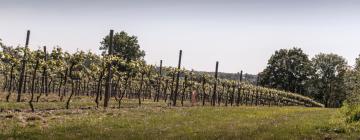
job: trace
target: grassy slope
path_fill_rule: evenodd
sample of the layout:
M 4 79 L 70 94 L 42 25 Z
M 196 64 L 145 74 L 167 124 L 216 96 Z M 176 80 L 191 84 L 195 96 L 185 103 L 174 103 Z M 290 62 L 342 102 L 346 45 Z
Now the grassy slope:
M 30 113 L 23 110 L 28 107 L 26 103 L 5 103 L 0 100 L 0 109 L 5 109 L 0 115 L 0 139 L 18 138 L 19 139 L 125 139 L 228 139 L 323 139 L 328 137 L 338 139 L 355 139 L 360 137 L 360 134 L 335 133 L 326 130 L 334 128 L 331 122 L 333 115 L 337 113 L 335 109 L 292 107 L 248 107 L 244 106 L 238 107 L 177 107 L 169 108 L 163 103 L 153 103 L 147 100 L 142 107 L 136 107 L 136 100 L 131 101 L 127 100 L 123 105 L 124 108 L 118 109 L 114 108 L 105 110 L 101 109 L 74 109 L 86 105 L 93 106 L 93 104 L 83 103 L 81 99 L 73 101 L 73 109 L 67 110 L 62 109 L 63 103 L 57 102 L 36 104 L 37 108 L 43 109 L 50 108 L 55 108 L 58 110 L 44 111 L 38 111 L 35 113 Z M 7 111 L 16 108 L 22 109 L 22 112 Z

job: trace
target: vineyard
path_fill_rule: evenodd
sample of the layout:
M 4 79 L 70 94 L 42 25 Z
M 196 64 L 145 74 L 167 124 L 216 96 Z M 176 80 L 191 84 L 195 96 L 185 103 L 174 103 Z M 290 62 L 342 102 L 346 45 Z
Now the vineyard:
M 33 112 L 36 111 L 33 104 L 40 102 L 42 98 L 51 95 L 57 95 L 57 102 L 63 102 L 65 109 L 71 108 L 71 101 L 75 96 L 87 97 L 96 103 L 96 107 L 102 106 L 106 108 L 110 100 L 114 100 L 118 103 L 117 107 L 120 108 L 123 99 L 137 99 L 140 107 L 143 100 L 151 100 L 154 102 L 164 102 L 169 106 L 179 106 L 179 101 L 182 106 L 186 105 L 190 105 L 230 106 L 250 105 L 259 106 L 292 106 L 323 107 L 323 105 L 307 97 L 297 94 L 250 84 L 251 83 L 243 82 L 242 70 L 238 75 L 238 80 L 228 80 L 218 76 L 218 70 L 219 62 L 216 62 L 215 75 L 201 74 L 181 67 L 182 52 L 180 49 L 178 67 L 162 66 L 162 59 L 159 66 L 148 64 L 142 59 L 128 59 L 115 54 L 112 46 L 118 42 L 113 42 L 113 32 L 112 29 L 106 39 L 106 45 L 107 51 L 100 56 L 91 52 L 78 51 L 74 53 L 69 53 L 65 51 L 60 47 L 55 47 L 51 52 L 47 52 L 47 47 L 45 46 L 40 50 L 30 50 L 28 46 L 30 39 L 30 31 L 27 32 L 25 47 L 7 47 L 3 46 L 0 53 L 1 61 L 1 72 L 3 76 L 1 81 L 4 98 L 0 101 L 13 102 L 11 96 L 16 96 L 16 102 L 28 102 L 30 108 Z M 23 95 L 30 96 L 24 99 Z
M 174 1 L 121 0 L 95 1 L 48 1 L 44 0 L 28 1 L 17 1 L 11 0 L 0 2 L 0 14 L 3 20 L 0 24 L 0 140 L 153 140 L 274 140 L 360 140 L 360 61 L 358 36 L 360 29 L 357 25 L 360 2 L 333 1 L 296 1 L 268 0 L 208 1 L 196 0 Z

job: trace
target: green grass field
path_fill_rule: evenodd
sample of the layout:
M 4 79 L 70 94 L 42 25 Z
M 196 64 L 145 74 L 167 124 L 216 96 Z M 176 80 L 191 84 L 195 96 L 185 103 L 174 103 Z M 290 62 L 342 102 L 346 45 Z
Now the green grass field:
M 360 134 L 343 130 L 341 126 L 336 123 L 336 119 L 337 109 L 294 107 L 269 107 L 265 106 L 215 107 L 203 106 L 191 107 L 168 107 L 163 101 L 156 103 L 146 100 L 140 108 L 137 104 L 137 100 L 125 100 L 120 109 L 116 108 L 116 102 L 112 102 L 113 107 L 105 110 L 102 108 L 94 108 L 95 104 L 86 98 L 74 98 L 69 110 L 64 110 L 64 102 L 52 101 L 54 102 L 35 103 L 35 106 L 38 110 L 34 113 L 29 112 L 29 108 L 26 102 L 18 103 L 13 102 L 7 103 L 2 100 L 0 100 L 0 139 L 227 139 L 317 139 L 356 139 L 360 138 Z

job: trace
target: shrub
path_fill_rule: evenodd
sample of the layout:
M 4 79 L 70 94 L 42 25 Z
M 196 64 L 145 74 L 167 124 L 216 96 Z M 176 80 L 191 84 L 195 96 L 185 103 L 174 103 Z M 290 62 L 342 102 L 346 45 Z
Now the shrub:
M 344 103 L 343 107 L 341 109 L 341 113 L 344 114 L 345 120 L 348 123 L 352 123 L 359 122 L 360 120 L 360 104 L 354 104 Z

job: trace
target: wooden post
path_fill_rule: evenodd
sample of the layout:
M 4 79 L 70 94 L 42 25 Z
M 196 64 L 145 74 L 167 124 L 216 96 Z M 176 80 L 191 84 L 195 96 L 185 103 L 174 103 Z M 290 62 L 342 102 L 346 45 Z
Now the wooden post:
M 216 98 L 217 83 L 218 77 L 218 66 L 219 62 L 217 61 L 216 61 L 215 76 L 215 80 L 213 93 L 212 98 L 212 106 L 215 106 Z
M 257 86 L 256 89 L 256 98 L 255 105 L 257 106 L 258 105 L 259 95 L 258 96 L 259 92 L 258 88 L 259 84 L 259 75 L 257 75 L 256 86 Z
M 177 70 L 178 70 L 176 80 L 176 85 L 174 93 L 175 93 L 174 96 L 173 106 L 176 106 L 176 102 L 178 94 L 179 80 L 180 72 L 181 64 L 182 54 L 182 50 L 180 50 L 179 55 L 178 67 Z
M 164 61 L 160 60 L 159 74 L 158 81 L 157 93 L 154 99 L 154 103 L 155 101 L 158 102 L 159 100 L 160 92 L 161 88 L 161 84 L 162 72 L 162 62 Z
M 242 81 L 243 75 L 243 71 L 241 70 L 239 78 L 240 84 Z
M 242 69 L 239 75 L 239 84 L 238 91 L 237 104 L 236 102 L 237 106 L 239 106 L 240 102 L 240 95 L 242 87 L 241 88 L 242 76 L 243 72 Z
M 26 69 L 26 64 L 27 50 L 29 42 L 30 32 L 30 30 L 28 30 L 27 33 L 25 46 L 24 55 L 22 61 L 21 71 L 20 73 L 19 82 L 18 91 L 17 102 L 20 102 L 21 100 L 21 95 L 23 83 L 25 71 Z
M 47 63 L 46 65 L 47 61 L 47 53 L 46 46 L 42 47 L 44 48 L 44 56 L 45 54 L 44 58 L 45 62 L 44 73 L 44 84 L 45 82 L 44 86 L 45 86 L 44 92 L 47 97 L 48 95 L 48 79 L 47 74 L 48 76 L 47 71 Z
M 203 95 L 202 98 L 202 105 L 204 106 L 205 105 L 206 93 L 205 89 L 207 88 L 205 88 L 206 80 L 205 75 L 203 75 L 202 84 Z
M 108 73 L 106 83 L 105 93 L 104 102 L 104 106 L 105 108 L 108 107 L 108 103 L 110 98 L 111 93 L 112 79 L 112 73 L 111 69 L 112 65 L 110 62 L 107 67 Z M 111 57 L 113 52 L 113 30 L 110 30 L 109 39 L 109 45 L 108 56 Z

